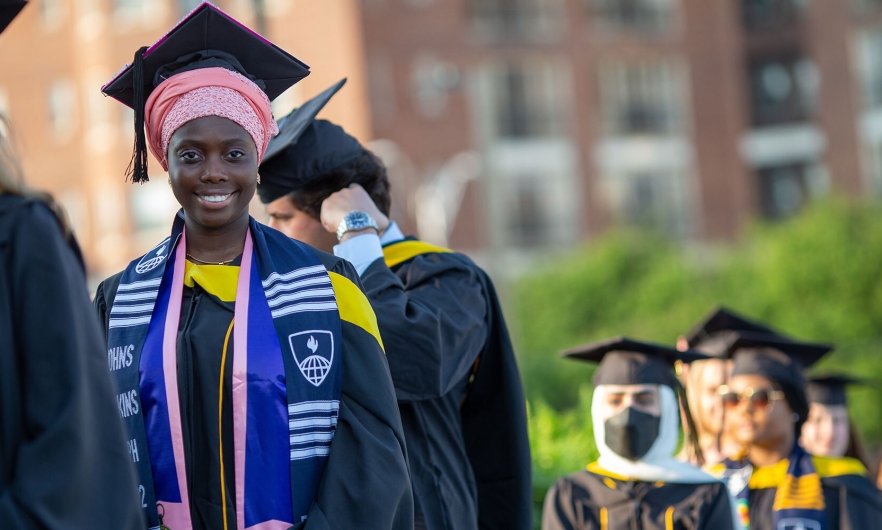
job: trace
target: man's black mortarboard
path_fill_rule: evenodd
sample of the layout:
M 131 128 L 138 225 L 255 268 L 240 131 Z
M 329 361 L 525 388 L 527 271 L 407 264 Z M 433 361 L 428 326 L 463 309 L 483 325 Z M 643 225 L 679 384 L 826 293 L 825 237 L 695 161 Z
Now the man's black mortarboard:
M 808 378 L 807 395 L 810 403 L 817 403 L 825 405 L 847 405 L 846 390 L 847 385 L 862 385 L 866 383 L 863 380 L 845 375 L 833 374 L 827 374 L 823 375 L 816 375 Z
M 680 385 L 674 373 L 674 366 L 677 361 L 690 362 L 708 358 L 708 356 L 695 350 L 681 351 L 671 347 L 638 341 L 622 337 L 617 337 L 580 346 L 561 352 L 561 356 L 601 363 L 595 372 L 592 382 L 595 386 L 605 384 L 658 384 L 676 388 Z
M 316 116 L 345 83 L 343 79 L 302 105 L 280 121 L 280 134 L 271 140 L 260 167 L 261 182 L 257 191 L 261 201 L 267 204 L 301 188 L 361 155 L 364 151 L 363 146 L 339 126 L 325 120 L 317 120 Z
M 723 357 L 727 346 L 728 332 L 741 331 L 779 335 L 777 332 L 766 326 L 741 315 L 721 305 L 712 310 L 695 326 L 685 336 L 689 347 L 697 349 L 713 357 Z
M 156 86 L 171 75 L 200 68 L 221 67 L 240 73 L 255 82 L 272 100 L 309 74 L 308 66 L 207 2 L 203 2 L 156 43 L 149 47 L 143 47 L 136 52 L 133 63 L 128 65 L 101 89 L 105 93 L 135 110 L 136 143 L 130 174 L 134 182 L 147 181 L 147 151 L 144 127 L 144 104 Z
M 21 11 L 27 3 L 27 0 L 0 0 L 0 33 L 6 29 L 13 20 Z

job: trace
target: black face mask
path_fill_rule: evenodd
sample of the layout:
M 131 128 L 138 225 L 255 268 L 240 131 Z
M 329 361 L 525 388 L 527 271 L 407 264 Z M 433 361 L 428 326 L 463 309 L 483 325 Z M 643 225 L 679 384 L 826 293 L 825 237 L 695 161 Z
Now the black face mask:
M 620 456 L 629 460 L 636 461 L 643 457 L 649 450 L 659 435 L 660 417 L 651 415 L 629 407 L 604 422 L 605 444 L 614 452 Z

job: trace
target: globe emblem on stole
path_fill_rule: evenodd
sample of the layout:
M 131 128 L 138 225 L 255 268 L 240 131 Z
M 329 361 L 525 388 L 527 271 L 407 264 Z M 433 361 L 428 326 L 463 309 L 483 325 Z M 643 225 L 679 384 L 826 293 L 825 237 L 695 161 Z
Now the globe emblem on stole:
M 146 254 L 144 255 L 136 266 L 136 272 L 140 274 L 144 274 L 158 267 L 166 258 L 165 252 L 167 248 L 170 238 L 166 238 L 162 243 Z
M 333 353 L 334 349 L 333 336 L 331 332 L 322 330 L 312 330 L 289 335 L 289 342 L 295 361 L 300 371 L 307 381 L 316 387 L 320 386 L 330 372 L 333 362 Z

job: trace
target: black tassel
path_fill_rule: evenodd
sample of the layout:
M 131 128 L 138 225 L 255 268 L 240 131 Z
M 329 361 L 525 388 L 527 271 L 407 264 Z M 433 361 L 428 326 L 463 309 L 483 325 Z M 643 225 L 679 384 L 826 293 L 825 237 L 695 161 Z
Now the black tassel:
M 143 63 L 143 55 L 149 47 L 144 46 L 136 52 L 133 60 L 134 122 L 135 132 L 134 151 L 127 170 L 127 176 L 133 183 L 141 183 L 149 181 L 147 163 L 148 165 L 148 157 L 145 128 L 145 87 Z

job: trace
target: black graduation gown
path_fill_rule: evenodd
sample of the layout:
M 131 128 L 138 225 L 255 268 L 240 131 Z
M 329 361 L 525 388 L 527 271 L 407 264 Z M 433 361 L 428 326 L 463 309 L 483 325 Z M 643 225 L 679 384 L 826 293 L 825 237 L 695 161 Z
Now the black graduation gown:
M 831 477 L 820 476 L 825 503 L 827 519 L 826 530 L 875 530 L 882 529 L 882 503 L 877 489 L 865 476 L 851 474 Z M 777 488 L 752 489 L 749 494 L 749 514 L 752 530 L 775 530 L 773 506 Z
M 12 529 L 78 529 L 83 528 L 144 529 L 136 478 L 116 405 L 99 326 L 90 310 L 83 265 L 75 244 L 64 241 L 55 216 L 43 202 L 0 194 L 0 399 L 0 527 Z
M 318 498 L 309 513 L 307 521 L 292 528 L 325 529 L 364 528 L 407 530 L 413 526 L 413 503 L 405 459 L 404 441 L 386 361 L 376 340 L 362 328 L 344 320 L 341 325 L 344 344 L 342 394 L 337 428 Z M 224 450 L 226 496 L 221 494 L 217 402 L 223 345 L 233 317 L 234 302 L 221 300 L 198 285 L 184 289 L 178 337 L 178 375 L 186 466 L 194 530 L 223 528 L 222 499 L 226 498 L 228 527 L 236 528 L 234 452 Z M 109 324 L 109 310 L 122 274 L 117 274 L 100 285 L 94 303 L 107 328 Z M 359 286 L 357 275 L 348 262 L 316 250 L 328 270 L 345 276 Z M 230 341 L 224 366 L 224 403 L 232 403 L 232 345 Z M 224 407 L 222 436 L 224 448 L 233 448 L 232 407 Z
M 418 520 L 427 530 L 528 529 L 532 526 L 531 469 L 524 397 L 511 344 L 493 285 L 487 275 L 466 257 L 455 253 L 425 253 L 389 268 L 382 259 L 371 264 L 361 278 L 376 313 L 398 399 L 407 443 Z
M 733 517 L 727 489 L 722 482 L 702 484 L 673 484 L 626 481 L 585 471 L 581 471 L 558 480 L 547 493 L 544 505 L 542 530 L 731 530 L 733 526 Z

